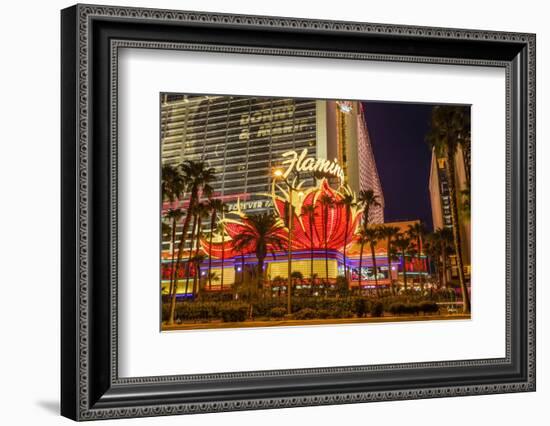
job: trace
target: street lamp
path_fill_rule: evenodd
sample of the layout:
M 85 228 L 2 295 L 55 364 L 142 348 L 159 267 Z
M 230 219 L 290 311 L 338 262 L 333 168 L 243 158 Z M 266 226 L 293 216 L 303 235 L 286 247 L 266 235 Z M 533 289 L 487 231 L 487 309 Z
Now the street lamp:
M 296 187 L 285 177 L 282 170 L 276 169 L 273 174 L 276 179 L 280 179 L 288 186 L 289 199 L 287 215 L 288 225 L 287 251 L 288 255 L 288 270 L 287 299 L 287 313 L 291 315 L 291 300 L 292 278 L 291 276 L 292 272 L 292 248 L 293 202 L 293 191 L 299 191 L 298 196 L 301 198 L 304 192 L 300 191 L 299 185 Z

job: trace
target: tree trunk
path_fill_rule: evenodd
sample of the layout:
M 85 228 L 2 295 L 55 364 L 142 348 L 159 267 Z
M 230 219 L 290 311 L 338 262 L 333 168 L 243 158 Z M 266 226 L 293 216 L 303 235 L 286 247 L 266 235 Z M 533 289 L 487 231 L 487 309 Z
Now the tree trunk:
M 392 278 L 391 259 L 390 250 L 391 252 L 391 237 L 388 237 L 387 246 L 387 250 L 388 270 L 388 274 L 390 285 L 390 287 L 392 295 L 395 295 L 395 291 Z
M 241 252 L 241 287 L 244 291 L 245 283 L 245 267 L 244 252 Z
M 313 229 L 313 217 L 310 217 L 310 225 L 309 223 L 310 229 L 310 281 L 310 295 L 314 294 L 313 293 L 314 277 L 314 256 Z
M 209 290 L 211 290 L 212 286 L 212 279 L 211 275 L 212 265 L 212 258 L 211 254 L 212 250 L 212 242 L 215 223 L 216 215 L 215 211 L 213 211 L 211 221 L 211 230 L 209 238 L 209 255 L 208 272 Z
M 406 265 L 406 258 L 405 251 L 402 251 L 403 267 L 404 285 L 404 289 L 407 290 L 407 282 Z
M 264 258 L 260 257 L 259 256 L 257 265 L 258 273 L 258 289 L 263 292 L 264 280 L 263 268 L 264 266 Z
M 222 251 L 221 264 L 220 291 L 223 291 L 224 279 L 224 271 L 225 251 L 225 244 L 224 246 L 225 240 L 225 231 L 224 226 L 222 221 Z M 223 215 L 222 218 L 223 220 Z
M 347 281 L 348 276 L 347 271 L 346 253 L 347 239 L 349 223 L 349 208 L 346 204 L 346 218 L 345 225 L 344 246 L 343 251 L 344 271 L 344 276 Z
M 362 273 L 363 257 L 364 243 L 361 243 L 360 248 L 359 267 L 359 277 L 358 282 L 359 292 L 362 293 L 362 287 L 361 289 L 362 281 Z
M 420 235 L 417 238 L 417 244 L 418 248 L 417 259 L 418 276 L 422 294 L 424 293 L 424 283 L 423 276 L 421 272 L 422 267 L 421 266 L 422 264 L 421 259 L 421 255 L 422 241 Z
M 328 232 L 327 228 L 328 216 L 328 206 L 324 206 L 325 209 L 323 213 L 323 219 L 324 217 L 323 224 L 324 241 L 325 255 L 325 266 L 326 284 L 328 284 L 328 248 L 327 234 Z
M 378 283 L 377 272 L 377 267 L 375 253 L 375 248 L 373 244 L 371 244 L 371 254 L 373 265 L 373 269 L 375 280 L 376 292 L 378 297 L 380 297 L 380 291 Z
M 444 288 L 447 289 L 447 268 L 446 257 L 447 259 L 446 253 L 446 249 L 442 243 L 442 249 L 441 247 L 442 253 L 442 283 Z
M 190 243 L 189 254 L 186 266 L 186 276 L 185 293 L 187 296 L 187 293 L 189 285 L 189 279 L 191 270 L 190 265 L 191 267 L 191 262 L 193 250 L 194 241 L 196 229 L 197 216 L 194 217 L 192 228 L 191 231 L 191 239 Z
M 171 241 L 172 245 L 171 250 L 170 277 L 169 288 L 169 292 L 168 292 L 170 299 L 174 291 L 172 286 L 177 285 L 177 272 L 174 280 L 174 270 L 175 252 L 176 226 L 177 224 L 176 217 L 174 217 L 172 223 L 172 230 Z
M 196 262 L 194 264 L 195 271 L 193 285 L 193 295 L 198 298 L 200 291 L 200 263 Z M 199 255 L 200 245 L 200 241 L 202 222 L 200 214 L 197 221 L 196 242 L 195 257 Z
M 449 183 L 449 194 L 452 226 L 454 245 L 457 261 L 457 265 L 460 285 L 463 297 L 463 312 L 467 314 L 471 310 L 469 293 L 466 285 L 464 273 L 461 246 L 462 246 L 458 219 L 456 197 L 456 185 L 454 173 L 455 172 L 454 163 L 454 155 L 449 155 L 448 153 L 446 160 L 447 171 Z
M 192 216 L 191 212 L 194 207 L 196 200 L 198 196 L 198 188 L 192 188 L 190 200 L 187 213 L 184 221 L 183 226 L 182 232 L 180 240 L 178 247 L 178 254 L 176 262 L 176 267 L 173 273 L 177 273 L 183 255 L 183 251 L 185 243 L 186 235 L 188 231 Z M 170 325 L 174 324 L 174 317 L 175 311 L 177 290 L 177 286 L 174 286 L 173 291 L 171 298 L 170 312 L 169 317 L 168 324 Z

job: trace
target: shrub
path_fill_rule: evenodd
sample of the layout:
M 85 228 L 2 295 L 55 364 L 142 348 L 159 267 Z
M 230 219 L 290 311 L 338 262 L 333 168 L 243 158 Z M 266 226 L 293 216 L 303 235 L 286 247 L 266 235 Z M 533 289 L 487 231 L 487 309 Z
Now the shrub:
M 389 309 L 388 309 L 391 314 L 395 315 L 399 315 L 404 313 L 405 309 L 405 305 L 402 303 L 394 303 L 390 305 Z
M 434 302 L 422 302 L 420 305 L 420 310 L 425 313 L 435 313 L 439 312 L 439 306 Z
M 366 299 L 362 298 L 358 298 L 354 299 L 353 304 L 354 311 L 358 318 L 359 317 L 363 317 L 367 314 L 368 310 L 368 304 Z
M 175 319 L 180 321 L 206 321 L 212 319 L 219 318 L 220 313 L 219 312 L 218 303 L 214 302 L 207 302 L 185 301 L 183 302 L 177 302 L 175 310 Z M 165 315 L 163 306 L 163 317 Z M 166 317 L 169 315 L 166 312 Z
M 273 318 L 283 318 L 287 312 L 287 309 L 282 307 L 273 307 L 270 312 L 270 316 Z
M 317 317 L 321 319 L 327 319 L 332 317 L 333 316 L 331 311 L 327 309 L 320 309 L 318 310 L 317 311 Z
M 418 314 L 420 310 L 420 306 L 417 304 L 412 303 L 410 304 L 405 304 L 403 308 L 403 313 L 410 315 L 414 315 Z
M 383 315 L 384 309 L 383 304 L 380 302 L 374 302 L 371 307 L 370 312 L 372 317 L 380 317 Z
M 312 319 L 316 317 L 316 311 L 310 308 L 304 308 L 299 311 L 294 315 L 296 319 L 301 320 Z
M 349 293 L 349 281 L 343 276 L 338 276 L 336 280 L 336 290 L 339 295 L 344 297 L 348 295 Z
M 241 322 L 246 320 L 248 312 L 248 305 L 235 305 L 233 306 L 224 307 L 221 311 L 221 315 L 223 322 Z
M 275 308 L 283 307 L 277 301 L 271 300 L 263 300 L 254 303 L 253 308 L 253 315 L 256 317 L 266 317 L 271 316 L 271 311 Z
M 162 306 L 162 321 L 164 322 L 168 321 L 169 317 L 170 306 L 170 302 L 166 303 L 163 303 Z

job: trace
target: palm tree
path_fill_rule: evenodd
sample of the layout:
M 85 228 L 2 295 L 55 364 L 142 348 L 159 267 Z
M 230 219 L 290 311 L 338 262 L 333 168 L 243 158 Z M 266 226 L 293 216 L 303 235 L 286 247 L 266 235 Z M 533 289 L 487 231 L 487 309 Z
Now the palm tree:
M 315 211 L 315 206 L 310 204 L 302 207 L 302 214 L 308 216 L 309 225 L 310 247 L 310 277 L 312 286 L 313 286 L 314 272 L 314 236 L 313 234 L 314 230 L 313 225 L 314 217 L 316 216 Z
M 222 212 L 224 208 L 224 204 L 222 200 L 213 198 L 210 198 L 207 203 L 207 207 L 209 210 L 211 215 L 211 219 L 209 239 L 209 253 L 212 253 L 212 248 L 213 236 L 216 225 L 216 221 L 218 213 Z M 211 272 L 212 266 L 212 257 L 210 254 L 208 262 L 208 280 L 209 290 L 211 290 L 212 284 L 212 276 Z
M 392 253 L 393 245 L 392 247 L 393 242 L 401 230 L 397 227 L 391 226 L 381 226 L 379 229 L 379 234 L 381 238 L 385 238 L 387 242 L 387 249 L 388 271 L 388 275 L 390 282 L 390 287 L 393 293 L 395 293 L 392 276 Z
M 185 244 L 187 235 L 193 214 L 192 211 L 199 198 L 201 192 L 205 195 L 211 194 L 212 190 L 211 184 L 215 179 L 215 169 L 209 167 L 203 162 L 195 162 L 190 160 L 186 160 L 179 165 L 180 172 L 184 183 L 184 187 L 190 194 L 189 203 L 178 246 L 178 251 L 175 271 L 179 268 L 183 254 Z M 174 323 L 174 318 L 176 299 L 176 292 L 174 288 L 171 298 L 170 312 L 168 322 L 169 325 Z M 190 251 L 192 248 L 192 242 L 191 240 Z
M 196 212 L 196 204 L 188 214 L 192 215 L 193 221 L 191 229 L 190 242 L 189 252 L 186 264 L 185 263 L 186 269 L 186 278 L 185 289 L 184 294 L 187 295 L 189 284 L 189 280 L 191 272 L 191 261 L 193 254 L 194 241 L 197 230 L 197 222 L 198 220 Z M 178 266 L 178 263 L 175 264 Z
M 187 186 L 187 182 L 186 177 L 180 172 L 179 168 L 169 164 L 163 164 L 161 171 L 161 192 L 163 201 L 168 201 L 172 203 L 181 197 Z
M 328 217 L 329 209 L 333 207 L 333 198 L 327 194 L 323 194 L 319 200 L 322 206 L 322 217 L 323 237 L 325 253 L 325 278 L 327 284 L 328 282 L 328 222 Z
M 375 227 L 368 227 L 363 231 L 366 239 L 370 247 L 371 252 L 371 256 L 373 267 L 373 269 L 375 280 L 376 291 L 379 297 L 380 295 L 380 290 L 378 284 L 378 277 L 376 259 L 375 249 L 377 244 L 380 237 L 379 229 Z
M 195 271 L 193 279 L 193 293 L 195 297 L 199 297 L 200 291 L 200 267 L 202 263 L 206 258 L 206 255 L 203 253 L 196 252 L 191 259 L 191 262 Z
M 292 287 L 291 288 L 295 287 L 295 283 L 299 283 L 302 284 L 303 282 L 303 274 L 299 271 L 293 271 L 291 274 L 292 283 Z
M 461 214 L 465 221 L 470 219 L 471 211 L 471 198 L 470 189 L 468 188 L 463 190 L 460 193 L 461 197 L 460 204 L 460 209 L 459 214 Z
M 421 264 L 421 256 L 423 249 L 422 245 L 424 236 L 426 232 L 425 227 L 420 222 L 416 222 L 412 225 L 408 225 L 408 230 L 406 231 L 411 240 L 416 241 L 417 259 L 417 264 L 419 268 Z M 422 274 L 419 269 L 418 275 L 419 273 L 419 282 L 421 287 L 422 293 L 424 290 L 424 282 Z
M 209 209 L 206 203 L 200 202 L 195 205 L 195 214 L 197 221 L 196 235 L 195 242 L 196 244 L 194 257 L 198 256 L 200 251 L 200 241 L 202 233 L 202 219 L 207 218 L 209 213 Z M 198 289 L 196 286 L 198 280 L 194 279 L 193 282 L 193 295 L 196 295 Z M 199 272 L 199 270 L 195 268 L 195 277 L 196 277 Z M 192 265 L 194 263 L 191 261 Z
M 366 228 L 369 223 L 370 208 L 380 206 L 379 198 L 371 188 L 367 190 L 361 190 L 358 195 L 359 204 L 363 209 L 363 228 Z
M 424 238 L 423 250 L 426 256 L 427 262 L 429 261 L 428 265 L 433 265 L 435 270 L 435 274 L 437 278 L 437 285 L 438 289 L 441 288 L 441 281 L 442 283 L 441 272 L 440 249 L 435 232 L 431 232 L 426 234 Z M 428 270 L 431 276 L 431 267 L 429 267 Z
M 359 276 L 358 283 L 359 291 L 361 291 L 362 277 L 363 253 L 365 244 L 366 244 L 370 241 L 366 232 L 366 227 L 362 227 L 359 232 L 357 238 L 358 236 L 358 242 L 360 245 L 359 269 Z
M 224 218 L 225 220 L 225 215 L 228 211 L 227 204 L 223 203 L 221 211 L 221 219 L 219 222 L 219 231 L 221 235 L 221 269 L 220 286 L 220 290 L 223 291 L 224 279 L 224 275 L 225 253 L 225 225 Z
M 212 281 L 216 282 L 220 280 L 220 276 L 215 272 L 209 272 L 207 278 L 208 282 Z
M 439 228 L 433 233 L 435 242 L 439 247 L 438 253 L 441 258 L 442 266 L 442 284 L 444 288 L 447 288 L 447 259 L 449 250 L 452 249 L 453 243 L 453 238 L 452 231 L 447 228 Z
M 344 242 L 343 253 L 344 273 L 344 277 L 348 280 L 347 261 L 346 251 L 347 249 L 347 243 L 348 229 L 350 224 L 351 208 L 356 206 L 356 202 L 354 196 L 348 193 L 344 195 L 342 199 L 338 201 L 338 204 L 344 206 L 345 210 L 345 227 Z
M 243 252 L 248 249 L 254 251 L 257 259 L 257 287 L 263 290 L 264 266 L 264 261 L 269 251 L 280 250 L 284 247 L 284 238 L 280 236 L 280 232 L 284 227 L 280 220 L 271 213 L 260 213 L 248 216 L 242 231 L 233 240 L 235 250 Z
M 170 226 L 171 240 L 170 238 L 171 246 L 171 255 L 170 272 L 169 295 L 171 295 L 173 291 L 173 287 L 177 281 L 177 274 L 173 274 L 175 259 L 176 233 L 177 223 L 183 215 L 183 209 L 177 208 L 175 209 L 170 209 L 165 213 L 164 217 L 171 222 Z
M 172 228 L 169 224 L 164 221 L 162 221 L 161 226 L 161 234 L 163 239 L 168 238 L 170 237 L 172 232 Z M 163 218 L 166 219 L 166 217 Z
M 162 200 L 172 203 L 180 198 L 183 194 L 188 184 L 187 176 L 183 175 L 178 167 L 168 164 L 163 164 L 161 171 L 161 190 Z M 173 285 L 177 282 L 177 266 L 175 269 L 173 260 L 172 258 L 170 274 L 170 289 L 169 296 L 171 299 L 171 304 L 175 309 L 175 300 L 177 292 L 177 285 Z M 171 227 L 172 233 L 172 255 L 174 254 L 176 225 L 174 222 Z M 169 317 L 169 323 L 173 325 L 173 313 Z
M 444 165 L 448 181 L 450 210 L 455 253 L 457 261 L 458 274 L 463 300 L 463 312 L 470 312 L 470 299 L 465 278 L 462 254 L 462 244 L 459 225 L 458 211 L 457 188 L 455 173 L 455 159 L 458 147 L 461 146 L 465 149 L 468 149 L 470 138 L 470 116 L 468 108 L 459 106 L 454 107 L 444 106 L 437 106 L 432 109 L 431 125 L 431 129 L 427 137 L 428 142 L 433 148 L 437 156 L 444 159 Z
M 398 234 L 394 242 L 394 245 L 396 249 L 400 254 L 402 258 L 403 262 L 403 269 L 404 287 L 405 291 L 407 288 L 407 284 L 406 261 L 406 257 L 410 248 L 411 240 L 404 234 Z

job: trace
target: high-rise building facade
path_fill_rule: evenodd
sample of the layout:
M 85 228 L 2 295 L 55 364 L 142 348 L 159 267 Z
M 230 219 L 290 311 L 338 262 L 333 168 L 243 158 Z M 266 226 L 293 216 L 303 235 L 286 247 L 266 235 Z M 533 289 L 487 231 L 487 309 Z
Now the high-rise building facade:
M 434 148 L 432 154 L 429 182 L 429 187 L 433 225 L 434 230 L 446 228 L 452 229 L 452 222 L 450 198 L 449 183 L 449 178 L 446 166 L 446 158 L 437 155 Z M 469 203 L 470 173 L 470 155 L 459 146 L 455 155 L 454 161 L 456 192 L 456 197 L 458 204 L 457 208 L 459 227 L 462 243 L 462 256 L 466 274 L 469 275 L 470 271 L 471 256 L 470 252 L 471 236 L 471 228 L 469 214 L 463 211 L 461 206 L 466 198 Z M 457 277 L 456 262 L 455 257 L 451 255 L 451 277 Z
M 366 123 L 362 103 L 355 101 L 338 101 L 309 99 L 198 95 L 191 96 L 163 94 L 161 98 L 160 130 L 161 136 L 161 163 L 177 165 L 185 160 L 203 161 L 216 170 L 216 179 L 212 184 L 214 197 L 223 200 L 230 212 L 240 210 L 250 214 L 272 209 L 273 205 L 270 195 L 274 170 L 281 167 L 285 158 L 282 154 L 293 150 L 300 155 L 307 149 L 306 157 L 335 160 L 344 172 L 344 180 L 354 192 L 371 189 L 377 195 L 380 205 L 371 207 L 369 217 L 370 223 L 384 223 L 384 199 Z M 240 260 L 234 263 L 226 259 L 223 263 L 223 286 L 230 284 L 239 272 Z M 164 262 L 168 263 L 172 249 L 169 235 L 165 235 L 162 246 Z M 304 188 L 316 186 L 316 178 L 309 173 L 300 176 Z M 179 205 L 185 208 L 190 194 L 184 194 L 180 202 L 174 204 L 164 203 L 163 210 Z M 335 253 L 332 268 L 337 271 L 337 260 L 342 256 Z M 208 220 L 204 221 L 203 232 L 210 232 Z M 180 238 L 182 223 L 176 228 L 177 242 Z M 276 268 L 274 261 L 270 268 Z
M 383 223 L 384 200 L 361 103 L 357 102 L 341 102 L 309 99 L 226 96 L 195 96 L 163 94 L 161 98 L 161 160 L 163 164 L 177 164 L 185 160 L 203 161 L 216 170 L 217 178 L 213 184 L 214 196 L 223 200 L 230 211 L 236 209 L 238 200 L 242 209 L 252 213 L 271 208 L 271 199 L 265 194 L 270 193 L 273 169 L 283 162 L 283 152 L 292 151 L 301 152 L 307 148 L 307 157 L 337 159 L 344 169 L 347 182 L 354 191 L 372 189 L 378 196 L 381 205 L 371 208 L 370 219 L 372 223 Z M 313 176 L 303 176 L 304 186 L 313 185 Z M 168 243 L 164 243 L 163 248 L 168 249 Z M 183 206 L 187 197 L 183 196 Z

